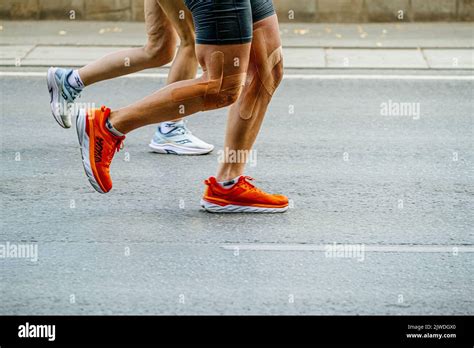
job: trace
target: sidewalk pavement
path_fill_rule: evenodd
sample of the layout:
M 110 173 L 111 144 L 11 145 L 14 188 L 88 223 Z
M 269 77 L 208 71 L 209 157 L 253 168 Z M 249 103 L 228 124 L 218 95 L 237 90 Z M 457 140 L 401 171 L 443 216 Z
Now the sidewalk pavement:
M 285 68 L 294 69 L 474 69 L 474 31 L 471 23 L 398 23 L 368 24 L 334 24 L 282 23 L 280 29 L 284 48 Z M 82 66 L 108 53 L 127 47 L 142 46 L 146 39 L 144 24 L 131 22 L 34 21 L 1 21 L 0 26 L 0 66 L 7 67 Z

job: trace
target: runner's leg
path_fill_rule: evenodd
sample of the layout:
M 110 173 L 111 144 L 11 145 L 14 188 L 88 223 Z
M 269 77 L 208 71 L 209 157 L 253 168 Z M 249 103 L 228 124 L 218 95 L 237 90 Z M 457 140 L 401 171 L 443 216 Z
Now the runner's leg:
M 281 59 L 281 43 L 277 16 L 273 15 L 253 24 L 253 37 L 250 60 L 245 87 L 239 99 L 229 110 L 226 135 L 224 148 L 229 155 L 239 150 L 243 157 L 239 158 L 239 161 L 225 159 L 221 164 L 216 177 L 219 182 L 235 178 L 244 173 L 247 156 L 255 141 L 274 91 L 283 77 L 283 65 Z
M 252 37 L 252 13 L 251 0 L 222 0 L 217 2 L 194 0 L 186 0 L 188 8 L 192 11 L 196 29 L 196 50 L 198 59 L 203 69 L 203 75 L 198 79 L 176 82 L 129 106 L 114 112 L 104 106 L 99 110 L 81 111 L 76 120 L 84 165 L 88 178 L 96 190 L 103 193 L 110 191 L 112 184 L 110 173 L 110 164 L 116 151 L 120 148 L 126 133 L 145 125 L 173 119 L 178 115 L 184 117 L 200 111 L 211 110 L 231 105 L 239 99 L 247 74 Z M 212 176 L 205 182 L 207 187 L 201 203 L 206 210 L 214 212 L 266 212 L 270 213 L 283 212 L 288 209 L 288 200 L 285 196 L 265 193 L 251 184 L 248 177 L 241 176 L 229 186 L 218 182 Z M 279 82 L 274 71 L 280 63 L 279 49 L 276 54 L 272 53 L 265 59 L 255 59 L 256 71 L 261 83 L 255 84 L 248 80 L 250 91 L 264 89 L 271 97 Z M 259 112 L 255 112 L 255 104 L 253 99 L 245 99 L 238 116 L 245 119 L 261 117 Z M 263 30 L 254 32 L 259 35 L 260 40 L 254 43 L 266 47 L 265 34 Z M 270 0 L 262 0 L 265 4 L 261 7 L 274 9 Z M 275 42 L 274 37 L 270 36 L 268 41 L 270 48 Z M 265 97 L 255 91 L 254 98 Z M 254 50 L 255 55 L 264 51 Z
M 167 85 L 177 81 L 192 79 L 196 77 L 198 65 L 195 50 L 195 36 L 192 15 L 186 7 L 183 1 L 169 0 L 157 0 L 160 5 L 180 37 L 180 44 L 179 48 L 168 75 Z M 149 146 L 153 152 L 169 154 L 190 155 L 200 155 L 210 153 L 214 148 L 214 146 L 203 141 L 194 135 L 188 128 L 181 118 L 178 118 L 158 125 Z
M 186 116 L 201 111 L 217 109 L 230 105 L 238 99 L 242 90 L 249 60 L 250 44 L 252 37 L 252 16 L 250 0 L 227 0 L 215 1 L 186 0 L 186 5 L 193 14 L 193 19 L 196 26 L 196 51 L 198 60 L 203 70 L 203 74 L 200 78 L 172 83 L 153 94 L 127 107 L 113 112 L 108 108 L 80 110 L 76 118 L 76 128 L 81 149 L 83 165 L 87 176 L 92 185 L 98 192 L 105 193 L 112 189 L 112 182 L 110 174 L 110 165 L 116 152 L 120 149 L 126 133 L 142 126 Z M 229 30 L 230 25 L 233 30 Z
M 145 18 L 148 36 L 148 42 L 144 47 L 124 50 L 110 54 L 77 70 L 52 67 L 48 69 L 47 78 L 47 84 L 50 95 L 50 104 L 52 115 L 62 128 L 71 128 L 71 113 L 75 113 L 71 109 L 85 86 L 108 79 L 128 74 L 148 68 L 161 66 L 171 61 L 175 55 L 177 35 L 170 22 L 156 0 L 145 0 Z
M 180 45 L 176 56 L 170 69 L 168 76 L 167 84 L 171 84 L 173 82 L 196 78 L 198 66 L 195 49 L 195 36 L 192 15 L 186 7 L 183 1 L 169 0 L 158 0 L 159 5 L 161 6 L 167 17 L 176 31 L 180 39 Z
M 253 35 L 250 60 L 244 89 L 237 102 L 230 107 L 228 119 L 224 153 L 217 177 L 211 177 L 205 180 L 206 188 L 200 204 L 209 212 L 228 213 L 282 213 L 288 209 L 288 199 L 285 195 L 267 193 L 257 188 L 249 181 L 253 179 L 242 175 L 244 171 L 247 157 L 254 143 L 261 126 L 265 112 L 273 94 L 282 79 L 283 69 L 281 50 L 281 42 L 279 34 L 278 23 L 271 0 L 250 0 L 252 6 L 253 30 Z
M 170 21 L 156 0 L 145 0 L 145 20 L 148 39 L 146 44 L 142 47 L 123 50 L 109 54 L 79 69 L 79 74 L 81 79 L 85 86 L 101 81 L 125 75 L 146 69 L 162 66 L 172 61 L 176 52 L 177 36 Z
M 250 44 L 216 45 L 207 45 L 197 44 L 196 49 L 199 62 L 203 69 L 203 75 L 196 79 L 176 82 L 165 87 L 145 98 L 124 108 L 113 111 L 110 115 L 110 121 L 118 131 L 125 134 L 135 129 L 151 124 L 163 122 L 190 115 L 202 111 L 216 109 L 231 105 L 238 99 L 244 81 L 249 58 Z M 233 62 L 236 58 L 241 62 L 237 67 Z M 223 85 L 224 81 L 228 81 L 227 87 Z M 218 87 L 228 88 L 223 91 Z M 210 92 L 206 96 L 206 89 Z

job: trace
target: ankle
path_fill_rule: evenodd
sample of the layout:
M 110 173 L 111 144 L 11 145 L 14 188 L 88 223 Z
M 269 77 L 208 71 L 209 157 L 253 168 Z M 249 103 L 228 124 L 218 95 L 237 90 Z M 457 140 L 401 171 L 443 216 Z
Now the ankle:
M 77 91 L 82 91 L 82 90 L 85 86 L 82 80 L 78 70 L 72 70 L 67 77 L 66 81 L 68 85 Z
M 216 176 L 216 180 L 219 182 L 228 181 L 241 176 L 242 174 L 243 176 L 243 168 L 231 168 L 227 170 L 221 169 Z
M 109 132 L 112 134 L 117 137 L 124 137 L 125 135 L 117 129 L 115 127 L 111 122 L 109 118 L 108 117 L 105 121 L 105 125 Z
M 124 135 L 127 133 L 126 128 L 120 121 L 120 117 L 118 117 L 118 112 L 116 111 L 111 111 L 109 116 L 108 118 L 108 122 L 113 128 L 115 130 L 119 133 L 123 134 Z

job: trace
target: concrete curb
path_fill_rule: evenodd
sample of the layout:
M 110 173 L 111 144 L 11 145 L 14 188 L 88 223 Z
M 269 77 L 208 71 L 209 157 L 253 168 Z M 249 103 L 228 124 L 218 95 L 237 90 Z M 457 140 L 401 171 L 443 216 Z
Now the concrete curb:
M 281 23 L 280 29 L 284 50 L 286 68 L 298 69 L 472 69 L 474 40 L 471 25 L 467 23 L 420 23 L 392 24 L 388 23 L 359 25 L 345 24 Z M 147 41 L 143 23 L 120 22 L 42 21 L 5 21 L 0 26 L 0 66 L 11 67 L 80 66 L 84 65 L 106 54 L 129 47 L 140 47 Z
M 474 57 L 471 49 L 426 49 L 404 48 L 399 49 L 369 48 L 301 48 L 288 47 L 284 49 L 285 67 L 293 69 L 454 69 L 474 69 Z M 125 48 L 121 46 L 75 46 L 33 45 L 3 45 L 1 46 L 0 66 L 7 67 L 25 67 L 72 66 L 76 67 L 85 65 L 107 54 Z

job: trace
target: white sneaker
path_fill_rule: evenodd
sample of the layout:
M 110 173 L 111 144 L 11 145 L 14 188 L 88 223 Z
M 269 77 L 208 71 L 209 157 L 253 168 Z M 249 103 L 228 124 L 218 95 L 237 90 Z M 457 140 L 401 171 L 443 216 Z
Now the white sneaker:
M 64 128 L 71 128 L 71 123 L 70 106 L 79 95 L 81 91 L 74 88 L 67 82 L 68 77 L 74 71 L 71 69 L 54 68 L 52 67 L 48 69 L 47 78 L 47 84 L 50 95 L 50 105 L 53 116 L 59 125 Z
M 210 153 L 214 148 L 214 146 L 203 141 L 193 135 L 186 126 L 183 120 L 174 123 L 173 127 L 169 132 L 163 133 L 161 130 L 160 126 L 158 126 L 154 136 L 149 145 L 153 152 L 165 154 L 188 155 L 200 155 Z

